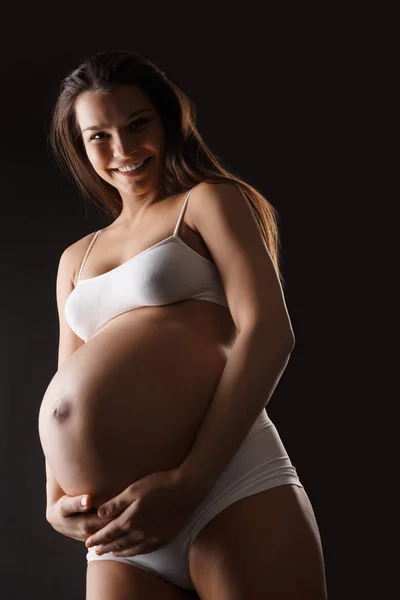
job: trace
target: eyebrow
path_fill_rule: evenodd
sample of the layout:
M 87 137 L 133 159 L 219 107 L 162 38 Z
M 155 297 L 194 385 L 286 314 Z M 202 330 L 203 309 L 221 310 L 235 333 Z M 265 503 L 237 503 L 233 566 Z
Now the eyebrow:
M 135 116 L 139 114 L 147 111 L 151 111 L 151 109 L 149 108 L 142 108 L 135 111 L 129 115 L 125 118 L 124 123 L 125 123 Z M 82 132 L 89 130 L 95 131 L 109 127 L 109 125 L 104 123 L 97 126 L 94 126 L 86 127 Z

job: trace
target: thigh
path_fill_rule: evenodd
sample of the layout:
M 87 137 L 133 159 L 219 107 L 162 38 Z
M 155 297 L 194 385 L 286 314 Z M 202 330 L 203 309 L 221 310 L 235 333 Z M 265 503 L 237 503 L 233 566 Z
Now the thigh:
M 247 600 L 255 598 L 270 598 L 276 600 L 326 600 L 325 570 L 320 536 L 312 507 L 304 489 L 287 483 L 238 500 L 223 510 L 202 529 L 194 541 L 189 552 L 190 575 L 194 585 L 203 600 Z
M 138 567 L 114 560 L 94 560 L 87 563 L 86 586 L 86 600 L 153 600 L 157 598 L 165 600 L 194 600 L 198 598 L 197 594 L 189 590 L 183 590 L 165 579 Z

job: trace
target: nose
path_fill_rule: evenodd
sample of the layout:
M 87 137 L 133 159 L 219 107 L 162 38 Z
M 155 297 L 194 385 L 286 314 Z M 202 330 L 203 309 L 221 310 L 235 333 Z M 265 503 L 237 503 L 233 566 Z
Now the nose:
M 120 135 L 115 135 L 113 141 L 113 149 L 112 147 L 113 156 L 117 158 L 129 158 L 130 156 L 138 151 L 137 144 L 132 140 L 132 136 L 122 134 Z

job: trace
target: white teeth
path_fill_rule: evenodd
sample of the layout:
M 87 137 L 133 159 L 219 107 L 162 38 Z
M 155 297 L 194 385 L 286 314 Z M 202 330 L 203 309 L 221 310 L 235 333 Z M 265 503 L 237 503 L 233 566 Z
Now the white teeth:
M 118 169 L 119 171 L 124 172 L 132 171 L 138 168 L 143 165 L 146 161 L 147 159 L 144 160 L 144 161 L 135 165 L 132 165 Z

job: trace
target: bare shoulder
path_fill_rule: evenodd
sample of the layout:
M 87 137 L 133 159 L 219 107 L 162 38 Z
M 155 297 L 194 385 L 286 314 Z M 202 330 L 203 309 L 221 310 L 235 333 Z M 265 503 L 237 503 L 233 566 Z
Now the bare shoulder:
M 256 224 L 256 220 L 250 205 L 239 185 L 232 180 L 225 180 L 227 181 L 211 182 L 202 181 L 193 188 L 192 199 L 192 210 L 190 214 L 193 221 L 193 229 L 199 233 L 198 222 L 199 219 L 206 218 L 210 214 L 210 210 L 215 210 L 225 212 L 225 218 L 233 218 L 236 211 L 239 222 L 243 216 L 243 210 L 246 214 L 247 218 L 251 218 Z M 210 225 L 214 224 L 211 218 Z
M 221 277 L 230 311 L 238 333 L 245 329 L 253 330 L 260 327 L 271 336 L 277 332 L 279 340 L 283 339 L 291 344 L 294 337 L 279 278 L 266 243 L 251 206 L 238 186 L 235 182 L 212 183 L 202 182 L 193 190 L 192 215 L 195 225 L 215 263 Z
M 203 181 L 197 184 L 193 189 L 193 193 L 194 197 L 199 199 L 200 203 L 203 198 L 208 197 L 212 199 L 211 202 L 223 202 L 232 197 L 237 198 L 242 202 L 244 197 L 246 203 L 247 203 L 239 184 L 232 180 L 224 180 L 226 181 L 211 182 Z

